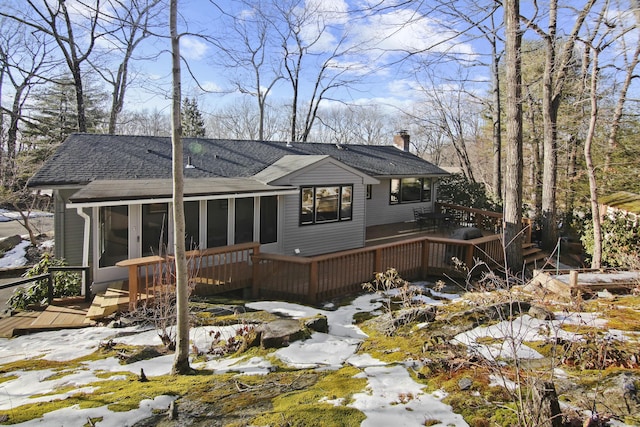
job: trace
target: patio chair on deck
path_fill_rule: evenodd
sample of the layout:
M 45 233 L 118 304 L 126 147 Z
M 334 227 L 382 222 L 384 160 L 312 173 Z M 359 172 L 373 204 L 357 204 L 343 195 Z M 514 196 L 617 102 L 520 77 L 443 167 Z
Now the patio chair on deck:
M 419 227 L 421 231 L 422 231 L 424 227 L 428 226 L 430 222 L 429 213 L 425 208 L 421 207 L 422 208 L 414 208 L 413 211 L 414 215 L 414 219 L 416 223 Z

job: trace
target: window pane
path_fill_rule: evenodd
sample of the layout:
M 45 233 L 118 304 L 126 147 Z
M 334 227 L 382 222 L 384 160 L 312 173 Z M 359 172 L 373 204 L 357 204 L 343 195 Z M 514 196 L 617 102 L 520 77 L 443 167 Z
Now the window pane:
M 423 190 L 422 201 L 426 202 L 430 202 L 431 200 L 431 179 L 425 178 L 423 178 L 423 183 L 422 188 Z
M 199 249 L 199 201 L 189 201 L 184 203 L 185 229 L 185 246 L 186 250 Z
M 391 179 L 390 194 L 390 204 L 396 204 L 400 203 L 400 180 L 398 179 Z
M 254 198 L 240 198 L 235 200 L 235 244 L 245 243 L 253 241 L 254 209 Z
M 341 207 L 340 220 L 346 220 L 351 219 L 352 213 L 352 186 L 347 186 L 342 188 Z
M 403 178 L 401 182 L 401 196 L 400 198 L 402 203 L 409 202 L 417 202 L 421 200 L 421 190 L 422 184 L 420 178 Z
M 105 206 L 99 208 L 100 245 L 100 249 L 99 267 L 105 267 L 114 266 L 116 262 L 124 260 L 128 258 L 128 242 L 129 238 L 128 215 L 128 206 Z
M 211 200 L 207 201 L 207 247 L 210 248 L 224 246 L 228 244 L 227 232 L 228 226 L 228 200 L 224 199 L 219 200 Z
M 166 252 L 168 243 L 168 203 L 153 203 L 155 204 L 142 205 L 142 256 L 159 255 L 163 256 Z
M 277 241 L 277 222 L 278 213 L 277 196 L 265 196 L 260 198 L 260 243 L 262 244 L 273 243 Z
M 301 193 L 301 203 L 300 224 L 310 224 L 313 222 L 314 214 L 314 205 L 313 188 L 302 188 Z
M 316 205 L 315 203 L 316 211 L 316 222 L 321 222 L 334 221 L 338 220 L 338 200 L 340 189 L 340 187 L 318 187 L 316 190 Z

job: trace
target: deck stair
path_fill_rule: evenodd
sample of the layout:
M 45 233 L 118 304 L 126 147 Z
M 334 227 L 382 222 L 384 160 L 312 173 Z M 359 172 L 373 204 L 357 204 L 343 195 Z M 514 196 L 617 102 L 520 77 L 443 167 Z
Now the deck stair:
M 123 312 L 131 310 L 131 303 L 129 290 L 127 281 L 119 281 L 110 284 L 104 293 L 99 294 L 95 296 L 86 317 L 86 322 L 90 323 L 96 320 L 105 318 L 117 312 Z M 151 302 L 157 293 L 162 295 L 173 292 L 174 285 L 149 287 L 145 293 L 139 293 L 138 298 L 138 303 Z
M 544 265 L 548 267 L 552 267 L 556 265 L 549 257 L 549 255 L 540 248 L 534 243 L 523 243 L 523 257 L 525 265 L 528 267 L 539 265 Z
M 86 322 L 89 322 L 104 318 L 109 316 L 120 310 L 126 310 L 129 305 L 129 292 L 124 281 L 118 281 L 110 284 L 104 293 L 95 296 L 86 316 Z

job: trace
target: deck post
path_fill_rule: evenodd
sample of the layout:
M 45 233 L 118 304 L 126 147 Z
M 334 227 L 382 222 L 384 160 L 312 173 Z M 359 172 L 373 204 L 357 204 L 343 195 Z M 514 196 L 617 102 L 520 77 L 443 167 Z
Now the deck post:
M 251 277 L 252 297 L 254 299 L 259 297 L 260 288 L 259 284 L 260 282 L 260 263 L 259 259 L 257 259 L 260 253 L 260 245 L 256 244 L 253 249 L 253 252 L 251 257 L 252 265 L 252 279 Z
M 372 273 L 378 272 L 382 272 L 382 249 L 378 247 L 375 251 L 374 268 L 374 272 Z
M 318 261 L 314 260 L 309 264 L 309 291 L 308 298 L 310 303 L 317 303 L 318 281 Z
M 466 266 L 470 271 L 473 267 L 473 261 L 474 245 L 469 243 L 466 247 L 465 262 Z
M 421 275 L 424 279 L 428 274 L 428 267 L 430 267 L 429 263 L 430 253 L 430 239 L 425 239 L 421 241 L 422 246 L 421 267 Z

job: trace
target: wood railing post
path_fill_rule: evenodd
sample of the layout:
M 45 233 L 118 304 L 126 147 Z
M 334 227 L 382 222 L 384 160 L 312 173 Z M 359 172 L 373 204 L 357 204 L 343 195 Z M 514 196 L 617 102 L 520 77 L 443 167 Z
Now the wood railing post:
M 372 274 L 376 272 L 381 272 L 383 271 L 382 262 L 382 249 L 378 247 L 375 251 L 374 262 L 374 272 L 372 272 Z
M 317 303 L 318 281 L 318 261 L 315 260 L 310 263 L 309 268 L 309 293 L 308 298 L 310 303 Z
M 430 253 L 430 247 L 431 245 L 429 239 L 426 239 L 422 240 L 422 249 L 421 274 L 422 278 L 426 277 L 428 273 L 428 267 L 430 267 L 429 263 Z
M 253 253 L 251 257 L 252 263 L 252 276 L 251 280 L 252 298 L 258 298 L 260 291 L 260 284 L 261 280 L 260 273 L 260 263 L 259 258 L 260 252 L 260 248 L 259 244 L 253 247 Z
M 50 305 L 53 299 L 53 287 L 54 277 L 53 277 L 55 273 L 52 270 L 49 274 L 47 281 L 47 301 Z
M 474 245 L 469 243 L 466 247 L 465 262 L 466 266 L 470 271 L 473 267 L 473 261 Z

